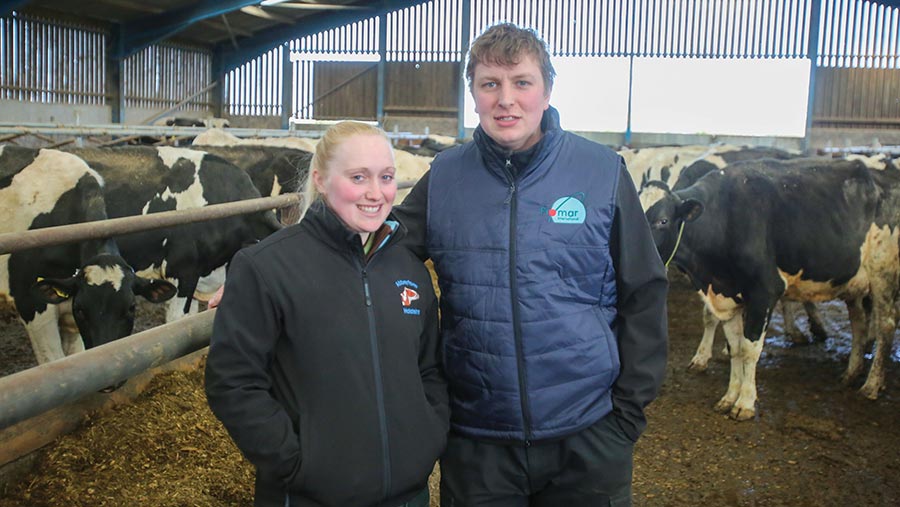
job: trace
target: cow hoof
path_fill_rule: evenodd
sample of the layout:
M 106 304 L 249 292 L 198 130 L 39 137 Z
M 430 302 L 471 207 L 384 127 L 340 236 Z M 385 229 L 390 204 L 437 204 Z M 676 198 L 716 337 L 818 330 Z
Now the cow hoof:
M 877 400 L 881 389 L 879 387 L 866 383 L 863 387 L 859 389 L 859 393 L 866 398 L 872 400 Z
M 792 344 L 798 346 L 803 346 L 811 344 L 809 340 L 803 333 L 797 332 L 787 334 L 787 337 Z
M 752 408 L 742 408 L 734 405 L 730 413 L 731 418 L 737 421 L 743 421 L 751 419 L 755 416 L 755 410 Z
M 714 411 L 721 413 L 729 413 L 732 409 L 734 405 L 733 401 L 723 398 L 714 406 Z
M 823 342 L 827 340 L 828 336 L 827 332 L 823 328 L 814 327 L 810 330 L 813 338 L 813 342 Z
M 840 381 L 843 386 L 847 387 L 851 387 L 857 377 L 857 374 L 852 374 L 846 371 L 841 377 Z
M 688 366 L 688 371 L 695 373 L 700 373 L 706 371 L 709 365 L 705 362 L 696 361 L 692 361 Z

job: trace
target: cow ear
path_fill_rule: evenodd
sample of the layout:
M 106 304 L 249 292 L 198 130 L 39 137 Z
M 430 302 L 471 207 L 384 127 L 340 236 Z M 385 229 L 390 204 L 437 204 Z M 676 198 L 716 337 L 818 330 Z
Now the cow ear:
M 35 283 L 30 288 L 31 295 L 40 301 L 50 304 L 59 304 L 71 298 L 77 290 L 77 283 L 75 277 L 71 277 L 62 279 L 45 279 L 39 277 Z
M 133 292 L 137 295 L 143 296 L 144 298 L 153 303 L 160 303 L 168 300 L 175 296 L 177 292 L 177 288 L 171 283 L 165 280 L 151 279 L 136 276 L 133 288 Z
M 703 204 L 699 201 L 695 199 L 689 198 L 680 203 L 677 210 L 677 215 L 683 217 L 685 222 L 692 222 L 702 215 L 704 208 Z

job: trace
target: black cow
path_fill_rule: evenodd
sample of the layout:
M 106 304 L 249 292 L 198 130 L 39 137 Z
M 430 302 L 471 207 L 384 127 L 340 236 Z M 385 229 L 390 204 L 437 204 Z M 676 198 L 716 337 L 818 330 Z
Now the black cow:
M 870 337 L 879 342 L 867 381 L 859 392 L 874 400 L 883 386 L 883 364 L 893 341 L 900 270 L 898 247 L 900 216 L 900 177 L 896 171 L 870 171 L 862 162 L 818 159 L 801 159 L 790 161 L 765 160 L 732 164 L 727 171 L 712 171 L 687 189 L 671 192 L 663 183 L 644 190 L 646 212 L 660 255 L 671 260 L 690 277 L 709 310 L 723 323 L 731 357 L 731 375 L 728 391 L 715 407 L 742 421 L 755 415 L 756 390 L 755 371 L 772 309 L 781 296 L 800 301 L 844 300 L 848 304 L 854 338 L 845 382 L 851 382 L 862 370 L 862 351 Z
M 229 146 L 211 146 L 193 145 L 192 149 L 203 151 L 222 158 L 247 172 L 255 186 L 262 196 L 276 196 L 285 193 L 302 191 L 301 187 L 308 173 L 312 153 L 294 148 L 266 146 L 243 145 Z M 299 221 L 299 206 L 291 206 L 277 211 L 278 215 L 283 224 L 291 224 Z
M 105 194 L 107 213 L 112 218 L 191 208 L 261 197 L 246 172 L 220 158 L 197 150 L 168 147 L 121 147 L 117 148 L 86 148 L 71 150 L 106 179 Z M 143 276 L 175 281 L 179 295 L 168 308 L 166 321 L 173 321 L 197 307 L 191 303 L 200 280 L 225 265 L 242 246 L 259 240 L 281 227 L 272 211 L 268 211 L 124 235 L 116 238 L 123 256 Z
M 156 303 L 175 296 L 175 287 L 167 282 L 139 277 L 120 255 L 114 240 L 93 240 L 18 252 L 0 256 L 0 297 L 11 299 L 26 328 L 37 362 L 42 364 L 88 348 L 106 343 L 130 334 L 133 329 L 136 294 Z M 4 216 L 0 232 L 14 232 L 107 219 L 102 190 L 103 179 L 76 156 L 55 150 L 38 150 L 0 145 L 0 206 Z

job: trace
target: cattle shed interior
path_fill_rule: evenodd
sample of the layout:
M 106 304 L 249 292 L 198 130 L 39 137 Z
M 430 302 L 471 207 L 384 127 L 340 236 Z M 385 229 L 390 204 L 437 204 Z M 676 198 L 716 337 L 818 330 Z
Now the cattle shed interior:
M 626 164 L 668 275 L 666 380 L 647 412 L 648 427 L 635 447 L 633 493 L 636 507 L 711 506 L 900 505 L 900 336 L 886 305 L 877 306 L 880 326 L 871 321 L 873 292 L 900 301 L 900 246 L 900 0 L 0 0 L 0 210 L 0 458 L 0 507 L 75 505 L 195 506 L 252 505 L 254 469 L 210 410 L 204 389 L 204 368 L 216 313 L 208 299 L 225 283 L 226 266 L 240 249 L 300 220 L 302 191 L 318 138 L 327 127 L 347 118 L 381 126 L 393 140 L 397 204 L 427 171 L 437 152 L 471 140 L 478 122 L 465 73 L 468 46 L 488 27 L 504 21 L 534 29 L 545 41 L 557 74 L 550 103 L 559 110 L 563 128 L 614 149 Z M 751 297 L 770 296 L 758 341 L 738 337 Z M 712 261 L 695 263 L 711 276 L 702 280 L 682 260 L 713 243 Z M 551 297 L 569 298 L 567 266 L 557 262 L 560 280 L 547 289 Z M 429 477 L 430 507 L 439 506 L 440 464 Z M 750 257 L 776 271 L 739 271 Z M 87 286 L 93 291 L 77 310 L 72 295 Z M 591 252 L 574 232 L 559 240 Z M 91 341 L 103 325 L 111 338 L 98 346 Z M 555 202 L 581 203 L 587 189 Z M 748 285 L 716 289 L 728 276 Z M 743 290 L 764 279 L 776 289 Z M 807 267 L 836 269 L 814 279 Z M 726 169 L 749 173 L 738 185 Z M 752 341 L 756 357 L 737 359 Z M 118 290 L 127 280 L 144 293 Z M 771 257 L 789 258 L 793 271 Z
M 553 57 L 619 62 L 618 72 L 599 64 L 598 77 L 620 92 L 608 94 L 617 111 L 611 112 L 592 86 L 576 88 L 597 111 L 572 129 L 608 145 L 642 146 L 726 142 L 768 145 L 800 150 L 900 144 L 900 77 L 897 0 L 776 0 L 705 2 L 670 0 L 624 0 L 619 2 L 512 0 L 353 1 L 343 0 L 186 1 L 82 0 L 5 1 L 0 9 L 0 85 L 0 138 L 31 132 L 49 139 L 44 145 L 93 137 L 105 142 L 125 137 L 188 137 L 192 132 L 164 127 L 174 119 L 223 118 L 240 138 L 265 128 L 268 135 L 315 135 L 326 122 L 347 118 L 377 122 L 400 139 L 430 133 L 467 138 L 475 127 L 466 101 L 467 85 L 462 75 L 468 43 L 490 24 L 506 20 L 534 28 L 546 39 Z M 687 100 L 671 90 L 670 83 L 691 81 L 696 63 L 722 65 L 722 74 L 736 61 L 765 65 L 781 62 L 805 62 L 809 68 L 796 75 L 803 83 L 790 101 L 798 109 L 791 128 L 760 134 L 744 129 L 707 127 L 686 108 L 673 123 L 644 121 L 645 109 L 663 109 Z M 739 126 L 741 111 L 778 109 L 766 97 L 735 93 L 710 100 L 724 102 L 714 108 L 743 104 L 732 116 Z M 649 61 L 671 61 L 676 65 L 661 84 L 640 70 Z M 644 100 L 647 93 L 664 96 L 657 102 Z M 42 144 L 30 135 L 23 143 Z

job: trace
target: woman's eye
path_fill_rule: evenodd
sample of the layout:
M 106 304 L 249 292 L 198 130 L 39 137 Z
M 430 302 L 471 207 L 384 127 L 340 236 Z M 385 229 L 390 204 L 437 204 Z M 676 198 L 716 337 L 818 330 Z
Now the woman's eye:
M 391 181 L 394 179 L 394 175 L 384 175 L 382 178 L 386 181 Z

